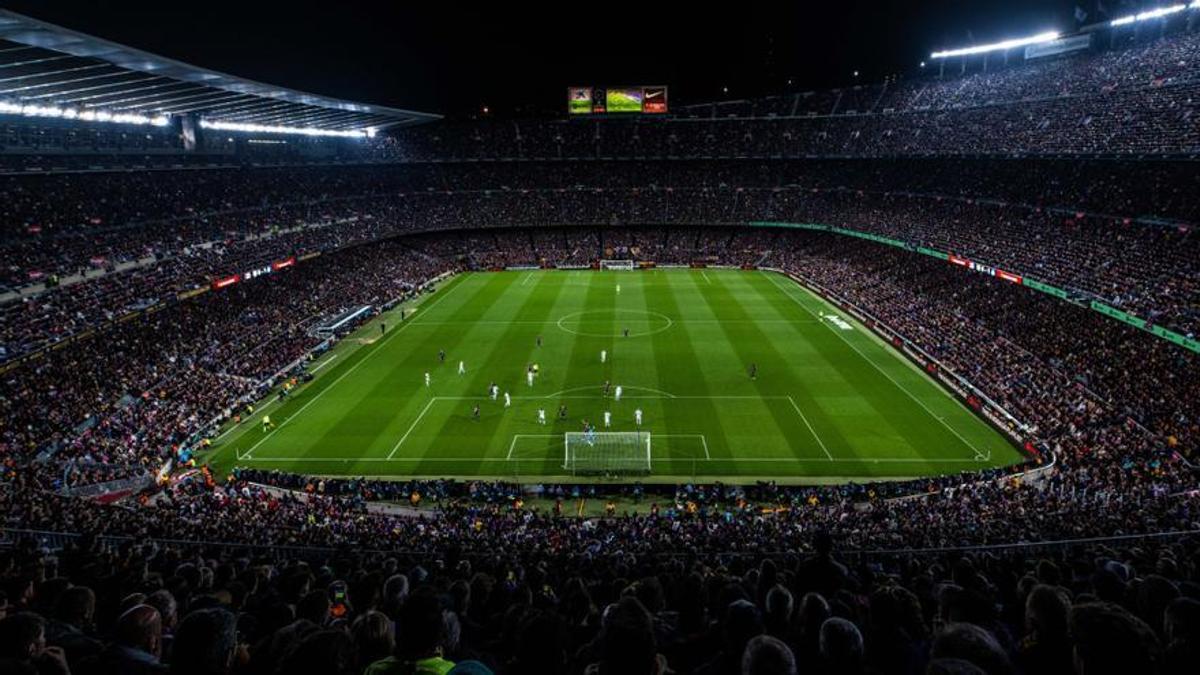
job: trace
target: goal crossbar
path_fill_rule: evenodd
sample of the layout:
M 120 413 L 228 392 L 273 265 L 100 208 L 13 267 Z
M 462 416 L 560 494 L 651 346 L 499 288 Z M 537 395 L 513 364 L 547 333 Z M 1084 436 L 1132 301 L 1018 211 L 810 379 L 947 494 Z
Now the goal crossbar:
M 603 259 L 599 261 L 601 270 L 613 270 L 630 271 L 635 269 L 635 262 L 632 260 L 615 260 Z

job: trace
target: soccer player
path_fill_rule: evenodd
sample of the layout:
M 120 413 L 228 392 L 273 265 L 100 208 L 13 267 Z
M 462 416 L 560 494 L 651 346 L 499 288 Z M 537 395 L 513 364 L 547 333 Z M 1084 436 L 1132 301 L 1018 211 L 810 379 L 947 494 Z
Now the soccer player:
M 756 363 L 752 363 L 750 367 L 750 376 L 752 380 L 756 380 L 758 368 Z
M 603 386 L 603 395 L 606 399 L 609 395 L 611 390 L 611 384 L 609 380 L 606 380 Z
M 615 389 L 614 396 L 615 401 L 620 401 L 623 391 L 622 385 L 617 385 Z
M 617 284 L 616 287 L 616 293 L 619 294 L 620 294 L 621 290 L 621 288 L 619 284 Z
M 611 412 L 606 410 L 603 414 L 603 423 L 605 428 L 611 428 Z
M 539 333 L 536 338 L 536 346 L 540 348 L 542 345 L 542 337 Z
M 461 375 L 465 374 L 466 371 L 465 366 L 465 362 L 461 361 L 460 361 L 458 365 L 458 374 Z
M 558 412 L 558 416 L 560 420 L 566 420 L 568 415 L 567 406 L 561 403 Z
M 473 420 L 478 421 L 480 418 L 480 413 L 481 413 L 479 404 L 475 404 L 472 412 L 472 416 Z
M 431 385 L 431 377 L 429 372 L 425 372 L 424 376 L 425 386 L 428 387 Z
M 527 370 L 527 383 L 529 387 L 533 386 L 534 377 L 534 373 L 531 365 Z
M 592 425 L 585 422 L 584 426 L 585 428 L 585 438 L 587 443 L 592 447 L 595 443 L 595 427 Z
M 637 408 L 634 413 L 636 426 L 641 427 L 642 423 L 643 416 L 641 408 Z
M 537 411 L 538 419 L 538 423 L 541 425 L 546 425 L 546 414 L 544 408 L 539 408 Z
M 439 362 L 443 364 L 444 364 L 445 360 L 446 354 L 444 350 L 439 350 L 438 354 Z
M 626 338 L 630 337 L 629 336 L 629 330 L 627 327 L 623 329 L 623 336 Z
M 511 397 L 508 391 L 504 391 L 504 407 L 507 408 L 511 407 Z
M 607 351 L 605 350 L 601 350 L 600 356 L 600 360 L 602 364 L 606 362 L 607 355 Z
M 497 400 L 499 392 L 498 386 L 493 382 L 489 388 L 490 396 L 493 401 Z
M 271 421 L 269 415 L 265 415 L 262 419 L 262 428 L 264 432 L 268 431 L 270 429 L 274 429 L 275 425 Z
M 381 337 L 386 331 L 386 323 L 381 321 L 380 325 L 381 333 Z

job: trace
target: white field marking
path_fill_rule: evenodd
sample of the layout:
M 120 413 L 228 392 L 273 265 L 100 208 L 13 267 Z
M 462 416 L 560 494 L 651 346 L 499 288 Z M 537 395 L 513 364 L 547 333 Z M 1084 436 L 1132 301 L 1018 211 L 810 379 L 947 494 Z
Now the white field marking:
M 322 368 L 327 365 L 339 355 L 335 353 L 314 367 L 310 369 L 309 373 L 314 373 Z
M 507 461 L 511 461 L 514 450 L 519 438 L 558 438 L 562 436 L 561 434 L 514 434 L 505 459 Z
M 219 440 L 236 429 L 243 428 L 247 425 L 252 422 L 253 416 L 249 416 L 241 422 L 232 425 L 212 440 L 215 442 Z M 264 412 L 267 408 L 280 402 L 277 396 L 257 409 L 256 412 Z
M 804 413 L 790 395 L 786 397 L 793 407 L 830 461 L 834 458 L 821 438 L 817 433 Z
M 521 283 L 522 286 L 526 285 L 532 278 L 534 274 L 534 272 L 530 271 L 524 278 Z
M 818 458 L 772 458 L 752 457 L 736 458 L 731 457 L 715 459 L 707 458 L 705 461 L 723 462 L 783 464 L 808 463 L 855 463 L 860 464 L 883 463 L 977 463 L 982 460 L 962 458 L 952 458 L 932 460 L 915 458 L 904 458 L 890 457 L 865 459 L 861 458 L 836 458 L 832 460 L 822 460 Z M 422 457 L 388 459 L 380 457 L 310 457 L 292 458 L 280 457 L 257 458 L 250 460 L 257 463 L 268 462 L 321 462 L 328 463 L 347 462 L 373 462 L 412 463 L 428 461 L 437 462 L 506 462 L 511 460 L 495 456 L 483 457 L 449 457 L 433 459 Z M 676 457 L 652 457 L 651 461 L 656 462 L 679 461 Z
M 571 388 L 540 397 L 530 397 L 533 398 L 570 398 L 564 395 L 575 392 L 587 391 L 597 389 L 602 389 L 603 385 L 594 385 Z M 625 389 L 641 391 L 649 391 L 661 395 L 656 398 L 679 398 L 668 392 L 648 387 L 644 387 L 631 385 L 620 385 Z M 594 398 L 592 397 L 581 397 L 584 398 Z
M 711 285 L 711 282 L 706 273 L 704 270 L 701 270 L 701 274 L 707 283 Z
M 432 397 L 413 422 L 405 433 L 393 447 L 387 458 L 391 460 L 395 453 L 415 428 L 430 408 L 438 399 L 438 397 Z
M 557 324 L 559 320 L 472 320 L 461 319 L 453 320 L 409 321 L 421 325 L 437 326 L 444 325 L 516 325 L 548 326 Z M 781 325 L 814 324 L 821 322 L 791 319 L 731 319 L 727 320 L 719 319 L 672 319 L 665 316 L 675 324 L 688 325 L 715 324 L 777 324 Z
M 671 399 L 684 400 L 786 400 L 790 397 L 786 395 L 675 395 L 664 392 L 660 395 L 631 395 L 623 394 L 622 399 L 653 400 L 666 400 Z M 612 396 L 606 397 L 599 395 L 563 395 L 553 394 L 546 396 L 512 396 L 513 401 L 522 401 L 543 400 L 551 398 L 557 399 L 580 400 L 612 400 Z M 467 401 L 474 400 L 491 400 L 491 396 L 485 395 L 458 396 L 452 395 L 443 395 L 436 398 L 447 400 Z M 593 387 L 586 387 L 581 389 L 588 389 Z
M 976 462 L 981 457 L 982 453 L 955 429 L 946 422 L 944 418 L 936 414 L 923 402 L 891 375 L 870 358 L 857 346 L 848 340 L 840 330 L 835 330 L 831 328 L 831 332 L 837 335 L 861 357 L 902 391 L 955 436 L 969 449 L 974 453 Z M 775 284 L 790 298 L 810 314 L 817 315 L 784 287 L 776 278 L 778 274 L 768 273 Z M 792 283 L 798 287 L 804 288 L 794 282 Z
M 376 349 L 366 355 L 308 401 L 303 406 L 260 439 L 244 453 L 237 456 L 238 460 L 248 459 L 253 451 L 319 399 L 373 356 L 383 350 Z M 413 324 L 411 321 L 403 324 L 391 333 L 386 335 L 380 342 L 380 347 L 388 340 L 400 333 Z M 444 293 L 432 302 L 428 307 L 428 310 L 435 306 L 464 284 L 460 283 Z
M 703 434 L 657 434 L 650 432 L 652 433 L 651 438 L 699 438 L 703 448 L 705 456 L 705 460 L 711 460 L 711 458 L 706 440 L 706 436 Z M 692 458 L 696 460 L 700 458 Z

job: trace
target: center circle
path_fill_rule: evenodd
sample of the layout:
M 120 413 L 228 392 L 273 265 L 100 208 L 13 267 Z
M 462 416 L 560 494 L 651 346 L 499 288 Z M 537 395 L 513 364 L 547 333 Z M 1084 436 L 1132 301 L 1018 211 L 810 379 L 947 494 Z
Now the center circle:
M 673 326 L 673 320 L 664 314 L 646 310 L 614 309 L 610 310 L 588 310 L 571 313 L 559 318 L 556 323 L 557 327 L 565 332 L 579 336 L 600 338 L 623 337 L 625 329 L 629 329 L 629 337 L 642 337 L 656 334 L 667 330 Z M 600 326 L 607 321 L 612 323 L 611 327 Z

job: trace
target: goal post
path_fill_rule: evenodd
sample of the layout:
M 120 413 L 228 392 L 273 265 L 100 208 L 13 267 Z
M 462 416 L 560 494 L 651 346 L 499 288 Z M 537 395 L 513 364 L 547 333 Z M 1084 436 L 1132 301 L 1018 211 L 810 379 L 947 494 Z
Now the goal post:
M 635 269 L 635 262 L 632 260 L 610 260 L 602 259 L 600 262 L 600 270 L 608 270 L 631 271 Z
M 651 454 L 652 444 L 650 432 L 568 432 L 564 434 L 564 458 L 563 469 L 571 475 L 624 475 L 647 474 L 651 473 Z

